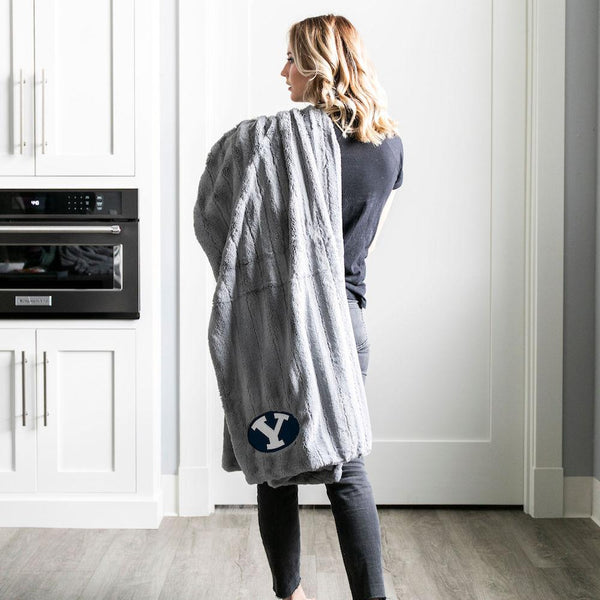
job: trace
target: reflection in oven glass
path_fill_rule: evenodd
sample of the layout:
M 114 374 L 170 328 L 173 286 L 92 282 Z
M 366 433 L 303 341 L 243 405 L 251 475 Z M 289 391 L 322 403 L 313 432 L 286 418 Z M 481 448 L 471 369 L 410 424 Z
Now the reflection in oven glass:
M 99 289 L 118 290 L 122 289 L 122 245 L 0 245 L 0 289 Z

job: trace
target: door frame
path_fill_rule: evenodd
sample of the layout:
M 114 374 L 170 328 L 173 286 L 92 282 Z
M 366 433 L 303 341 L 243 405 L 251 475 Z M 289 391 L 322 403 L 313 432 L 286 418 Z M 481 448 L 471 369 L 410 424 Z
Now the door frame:
M 563 353 L 565 65 L 566 0 L 527 0 L 527 82 L 525 226 L 526 264 L 525 328 L 524 465 L 524 512 L 535 518 L 563 516 L 562 415 Z M 219 397 L 207 343 L 197 343 L 205 337 L 210 314 L 214 277 L 194 235 L 191 217 L 199 179 L 208 151 L 219 135 L 211 125 L 215 98 L 204 92 L 218 85 L 218 72 L 210 57 L 227 22 L 217 17 L 219 1 L 178 0 L 178 179 L 179 201 L 179 427 L 180 461 L 178 474 L 179 516 L 203 516 L 215 511 L 211 493 L 211 439 L 223 431 L 212 431 L 211 398 Z M 234 16 L 241 19 L 242 13 L 237 6 Z M 202 265 L 195 270 L 190 265 Z

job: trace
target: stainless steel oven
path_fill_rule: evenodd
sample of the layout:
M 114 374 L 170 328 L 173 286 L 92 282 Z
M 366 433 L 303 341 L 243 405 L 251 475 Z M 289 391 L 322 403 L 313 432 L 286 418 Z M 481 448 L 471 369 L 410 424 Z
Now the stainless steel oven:
M 138 189 L 58 190 L 52 189 L 0 190 L 0 318 L 102 318 L 139 319 Z

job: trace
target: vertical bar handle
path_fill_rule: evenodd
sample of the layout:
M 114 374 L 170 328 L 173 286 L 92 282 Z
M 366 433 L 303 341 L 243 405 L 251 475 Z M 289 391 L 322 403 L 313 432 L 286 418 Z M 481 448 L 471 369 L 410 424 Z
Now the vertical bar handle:
M 44 415 L 43 413 L 44 421 L 44 426 L 47 426 L 47 415 L 48 417 L 47 408 L 47 374 L 46 376 L 47 369 L 46 364 L 47 366 L 47 353 L 45 350 L 43 353 L 44 360 L 43 363 L 43 378 L 44 400 Z
M 20 153 L 23 154 L 23 150 L 25 145 L 26 145 L 23 138 L 23 85 L 26 81 L 23 79 L 22 68 L 21 68 L 19 73 L 20 102 L 19 100 L 20 112 L 19 120 L 20 128 Z
M 46 136 L 46 110 L 45 106 L 46 100 L 46 84 L 47 82 L 45 74 L 45 69 L 42 69 L 42 153 L 45 154 L 47 145 Z
M 25 367 L 27 360 L 25 351 L 22 351 L 22 370 L 21 368 L 22 374 L 22 426 L 26 427 L 26 414 L 27 416 L 26 407 L 26 380 Z

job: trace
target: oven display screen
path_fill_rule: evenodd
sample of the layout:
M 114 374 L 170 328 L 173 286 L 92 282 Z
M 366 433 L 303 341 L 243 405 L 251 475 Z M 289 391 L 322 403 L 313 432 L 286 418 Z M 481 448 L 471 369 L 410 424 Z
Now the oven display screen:
M 12 196 L 11 208 L 15 211 L 20 210 L 25 213 L 31 213 L 33 214 L 38 213 L 42 214 L 46 212 L 47 198 L 46 194 L 37 194 L 34 196 Z
M 12 245 L 0 245 L 0 289 L 36 289 L 121 290 L 123 286 L 122 276 L 123 254 L 122 245 L 83 245 L 77 244 L 55 245 Z
M 117 191 L 109 190 L 101 192 L 97 191 L 68 191 L 64 192 L 52 191 L 22 191 L 16 192 L 0 190 L 0 215 L 14 216 L 31 215 L 60 216 L 66 215 L 85 216 L 106 216 L 117 217 L 123 213 L 122 194 Z

